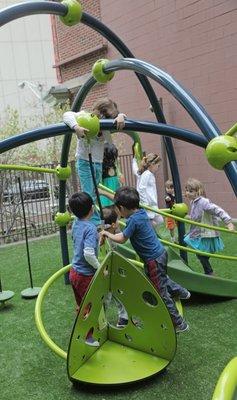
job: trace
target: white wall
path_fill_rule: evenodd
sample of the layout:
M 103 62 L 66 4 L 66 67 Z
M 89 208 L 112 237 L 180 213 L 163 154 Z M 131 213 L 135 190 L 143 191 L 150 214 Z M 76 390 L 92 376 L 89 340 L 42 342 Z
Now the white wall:
M 44 85 L 44 92 L 57 83 L 56 76 L 56 71 L 52 67 L 54 60 L 53 44 L 50 20 L 50 15 L 32 15 L 12 21 L 0 28 L 0 103 L 0 111 L 1 119 L 4 119 L 4 110 L 8 105 L 17 109 L 22 117 L 35 113 L 35 112 L 42 113 L 40 102 L 27 86 L 23 89 L 19 88 L 18 84 L 24 80 L 36 83 L 40 83 Z M 21 1 L 0 0 L 0 10 L 20 2 Z

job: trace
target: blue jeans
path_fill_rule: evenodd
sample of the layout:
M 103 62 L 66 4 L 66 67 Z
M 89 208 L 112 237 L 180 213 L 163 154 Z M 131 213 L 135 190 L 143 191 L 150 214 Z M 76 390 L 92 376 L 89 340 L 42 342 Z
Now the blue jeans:
M 169 312 L 174 325 L 175 326 L 181 325 L 183 321 L 182 317 L 179 313 L 171 296 L 174 294 L 178 295 L 187 294 L 187 290 L 175 282 L 170 279 L 167 275 L 167 266 L 168 256 L 165 250 L 158 258 L 154 260 L 148 261 L 144 264 L 145 273 L 150 281 L 151 281 L 157 290 L 165 304 Z
M 94 204 L 96 204 L 97 200 L 96 194 L 94 186 L 90 168 L 89 161 L 81 159 L 80 158 L 77 162 L 77 171 L 80 181 L 81 190 L 87 193 L 92 197 Z M 95 162 L 94 161 L 93 166 L 96 182 L 97 185 L 101 182 L 102 178 L 102 163 Z M 93 214 L 90 220 L 92 222 L 96 225 L 100 225 L 101 224 L 101 220 L 99 212 L 95 209 Z

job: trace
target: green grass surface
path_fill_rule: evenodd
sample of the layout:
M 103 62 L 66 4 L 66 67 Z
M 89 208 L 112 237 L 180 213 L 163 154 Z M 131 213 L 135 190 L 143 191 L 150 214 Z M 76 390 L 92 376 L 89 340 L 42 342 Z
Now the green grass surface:
M 143 382 L 121 388 L 115 388 L 108 390 L 102 388 L 82 387 L 76 390 L 71 384 L 67 377 L 66 362 L 55 354 L 44 344 L 35 326 L 34 317 L 35 300 L 27 300 L 21 299 L 20 292 L 30 286 L 25 248 L 24 244 L 0 248 L 0 270 L 4 290 L 14 290 L 15 296 L 0 312 L 0 355 L 1 359 L 0 376 L 0 395 L 3 400 L 21 400 L 25 399 L 44 400 L 56 399 L 61 400 L 69 399 L 122 400 L 148 399 L 171 400 L 207 400 L 211 399 L 218 377 L 229 360 L 237 354 L 237 326 L 236 322 L 237 308 L 237 300 L 212 299 L 207 297 L 194 297 L 185 304 L 185 316 L 190 325 L 190 331 L 179 335 L 176 356 L 165 373 Z M 43 309 L 43 320 L 47 331 L 54 341 L 66 351 L 75 316 L 75 306 L 71 287 L 64 284 L 64 280 L 60 279 L 51 288 L 46 298 Z M 30 242 L 30 251 L 34 282 L 34 286 L 41 286 L 55 272 L 61 267 L 60 246 L 58 236 Z M 237 263 L 214 260 L 213 267 L 218 275 L 237 279 Z M 228 235 L 228 238 L 222 235 L 226 245 L 225 254 L 236 255 L 236 236 Z M 202 271 L 194 256 L 190 256 L 190 261 L 195 270 Z

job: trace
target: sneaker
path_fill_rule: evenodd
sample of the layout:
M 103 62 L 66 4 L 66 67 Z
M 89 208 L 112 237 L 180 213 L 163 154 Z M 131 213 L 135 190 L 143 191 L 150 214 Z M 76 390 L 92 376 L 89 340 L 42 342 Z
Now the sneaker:
M 99 347 L 100 345 L 98 341 L 96 340 L 91 336 L 89 336 L 88 338 L 87 336 L 85 343 L 90 346 L 95 347 Z
M 210 276 L 214 277 L 213 276 L 215 275 L 213 271 L 212 272 L 206 273 L 205 274 L 205 275 Z
M 176 334 L 184 332 L 189 330 L 189 326 L 184 320 L 183 322 L 175 327 L 175 330 Z
M 191 297 L 191 293 L 188 291 L 184 293 L 185 294 L 179 295 L 179 297 L 181 300 L 186 300 L 190 298 Z
M 128 320 L 123 318 L 119 318 L 119 319 L 116 325 L 117 328 L 122 328 L 126 327 L 127 323 L 128 325 Z

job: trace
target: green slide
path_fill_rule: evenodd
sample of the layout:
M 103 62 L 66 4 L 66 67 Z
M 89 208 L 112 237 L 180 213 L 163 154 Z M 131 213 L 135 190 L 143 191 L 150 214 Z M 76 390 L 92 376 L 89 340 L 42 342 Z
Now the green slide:
M 166 248 L 168 252 L 169 257 L 168 268 L 168 273 L 171 279 L 175 280 L 180 284 L 185 287 L 190 291 L 202 294 L 205 294 L 215 296 L 234 298 L 237 298 L 237 281 L 213 276 L 210 276 L 192 271 L 183 261 L 177 252 L 170 248 Z
M 201 294 L 223 297 L 232 298 L 237 298 L 237 281 L 233 280 L 210 276 L 192 271 L 184 262 L 177 252 L 170 248 L 171 247 L 166 247 L 169 256 L 168 260 L 168 274 L 170 277 L 172 279 L 188 289 L 189 291 Z M 130 243 L 128 241 L 126 245 L 118 245 L 117 250 L 126 257 L 132 259 L 138 260 L 137 256 L 135 252 L 131 247 Z

